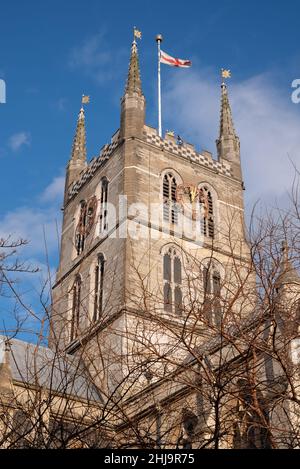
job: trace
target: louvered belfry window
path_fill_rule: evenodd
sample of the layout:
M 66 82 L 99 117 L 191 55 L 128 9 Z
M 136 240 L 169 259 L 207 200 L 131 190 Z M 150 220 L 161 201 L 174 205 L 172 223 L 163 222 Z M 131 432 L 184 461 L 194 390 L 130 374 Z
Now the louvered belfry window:
M 164 221 L 170 222 L 177 225 L 178 220 L 178 216 L 176 196 L 177 186 L 176 180 L 172 173 L 168 173 L 164 175 L 163 182 L 163 217 Z

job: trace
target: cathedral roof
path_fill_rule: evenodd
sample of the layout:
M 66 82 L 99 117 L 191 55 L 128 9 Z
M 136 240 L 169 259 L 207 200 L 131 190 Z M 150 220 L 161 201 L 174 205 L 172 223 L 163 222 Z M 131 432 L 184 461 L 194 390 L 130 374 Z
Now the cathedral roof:
M 9 339 L 0 335 L 0 365 L 5 361 L 5 350 L 9 343 L 9 354 L 8 354 L 12 380 L 33 385 L 41 386 L 58 393 L 65 394 L 79 398 L 96 401 L 103 401 L 98 390 L 91 381 L 86 370 L 81 363 L 78 357 L 61 352 L 54 351 L 46 347 L 30 343 L 16 339 Z

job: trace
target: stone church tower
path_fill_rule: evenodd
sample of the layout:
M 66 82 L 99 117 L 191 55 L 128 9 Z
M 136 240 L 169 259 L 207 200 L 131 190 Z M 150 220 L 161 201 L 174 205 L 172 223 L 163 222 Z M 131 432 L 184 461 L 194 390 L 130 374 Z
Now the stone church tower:
M 204 150 L 198 152 L 192 145 L 168 132 L 162 139 L 156 130 L 145 124 L 145 102 L 140 74 L 136 41 L 132 45 L 127 81 L 121 102 L 120 127 L 96 157 L 88 161 L 86 147 L 85 111 L 80 109 L 71 155 L 66 170 L 60 261 L 53 290 L 50 323 L 49 347 L 25 342 L 14 337 L 0 336 L 0 363 L 1 447 L 90 448 L 216 448 L 299 448 L 300 340 L 300 276 L 293 263 L 294 245 L 288 249 L 289 231 L 272 230 L 267 219 L 267 236 L 250 246 L 264 258 L 260 264 L 250 252 L 245 231 L 243 190 L 239 137 L 235 133 L 226 83 L 222 83 L 219 136 L 216 141 L 217 157 Z M 280 254 L 276 245 L 282 233 L 285 240 Z
M 145 124 L 145 102 L 140 74 L 137 45 L 135 40 L 132 45 L 128 75 L 124 95 L 121 100 L 120 128 L 114 134 L 109 143 L 103 146 L 98 156 L 87 162 L 84 108 L 80 109 L 71 157 L 67 165 L 60 258 L 53 295 L 50 342 L 72 354 L 83 354 L 91 372 L 104 390 L 112 389 L 130 373 L 130 367 L 154 362 L 152 345 L 164 343 L 165 332 L 161 326 L 154 328 L 154 322 L 159 318 L 180 332 L 193 302 L 207 304 L 208 322 L 218 328 L 223 321 L 220 303 L 210 301 L 211 296 L 221 298 L 221 293 L 228 300 L 237 293 L 237 273 L 247 276 L 250 257 L 244 231 L 243 181 L 241 168 L 239 139 L 234 128 L 226 83 L 221 85 L 221 103 L 220 126 L 217 142 L 217 160 L 207 151 L 197 152 L 192 144 L 179 141 L 170 133 L 160 139 L 157 130 Z M 236 302 L 236 313 L 240 318 L 248 312 L 251 303 L 250 298 L 248 304 Z M 253 287 L 253 279 L 248 276 L 243 290 Z M 163 370 L 154 365 L 152 372 L 162 376 Z M 140 387 L 145 386 L 146 378 L 140 378 Z M 193 289 L 187 286 L 193 277 Z M 182 359 L 186 352 L 181 351 L 178 356 Z

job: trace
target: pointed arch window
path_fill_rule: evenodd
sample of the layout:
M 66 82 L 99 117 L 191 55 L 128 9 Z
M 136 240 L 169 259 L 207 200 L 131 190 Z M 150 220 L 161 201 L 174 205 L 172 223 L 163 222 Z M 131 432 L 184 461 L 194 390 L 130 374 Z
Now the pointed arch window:
M 255 390 L 250 384 L 247 379 L 240 379 L 237 384 L 238 388 L 238 400 L 236 410 L 236 421 L 234 426 L 233 449 L 272 449 L 271 436 L 269 429 L 270 419 L 267 404 L 260 389 L 256 386 Z
M 170 222 L 174 224 L 178 224 L 178 214 L 176 197 L 177 187 L 177 183 L 175 177 L 172 173 L 168 173 L 164 175 L 163 182 L 163 217 L 164 221 Z
M 71 341 L 75 339 L 78 335 L 79 329 L 80 311 L 81 293 L 81 276 L 77 275 L 75 279 L 74 284 L 72 288 L 72 313 L 71 322 L 70 339 Z
M 85 243 L 86 230 L 87 216 L 87 204 L 85 200 L 80 201 L 80 208 L 79 221 L 76 230 L 75 242 L 77 255 L 80 255 L 84 249 Z
M 95 322 L 99 320 L 102 314 L 103 308 L 103 290 L 104 276 L 105 260 L 103 254 L 99 254 L 97 264 L 95 270 L 95 289 L 94 308 L 93 321 Z
M 212 239 L 214 238 L 214 211 L 213 200 L 211 192 L 206 186 L 200 187 L 199 194 L 200 214 L 201 231 L 203 235 Z
M 180 258 L 178 254 L 174 248 L 169 248 L 169 250 L 164 254 L 163 259 L 163 270 L 164 292 L 164 310 L 168 312 L 174 313 L 180 315 L 182 311 L 182 263 Z
M 101 178 L 101 183 L 100 204 L 100 233 L 105 233 L 108 229 L 108 225 L 107 221 L 108 215 L 108 205 L 107 207 L 108 199 L 108 181 L 106 177 Z

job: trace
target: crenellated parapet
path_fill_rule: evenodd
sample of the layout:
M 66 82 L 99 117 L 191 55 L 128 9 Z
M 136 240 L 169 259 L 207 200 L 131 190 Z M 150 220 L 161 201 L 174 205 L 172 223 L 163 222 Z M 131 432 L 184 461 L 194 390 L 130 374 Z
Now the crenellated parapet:
M 203 151 L 200 153 L 196 151 L 194 146 L 188 143 L 184 142 L 182 144 L 178 145 L 175 138 L 167 134 L 164 138 L 159 137 L 157 130 L 148 126 L 144 126 L 143 138 L 148 143 L 157 147 L 162 150 L 167 151 L 178 156 L 186 159 L 191 162 L 204 166 L 218 173 L 231 177 L 231 165 L 227 161 L 219 162 L 213 159 L 211 152 Z
M 169 152 L 179 157 L 184 158 L 190 163 L 191 162 L 214 171 L 215 173 L 224 175 L 228 177 L 232 177 L 231 164 L 226 161 L 221 162 L 214 160 L 212 154 L 207 151 L 197 152 L 194 146 L 188 143 L 184 142 L 182 144 L 178 145 L 175 138 L 167 134 L 164 138 L 159 137 L 156 129 L 145 125 L 144 128 L 142 141 L 148 144 L 152 145 L 161 150 Z M 80 175 L 79 179 L 76 180 L 69 190 L 67 201 L 71 200 L 79 191 L 94 175 L 99 168 L 104 166 L 115 150 L 123 141 L 118 130 L 113 136 L 110 143 L 103 146 L 98 157 L 94 157 L 89 163 L 87 167 Z

